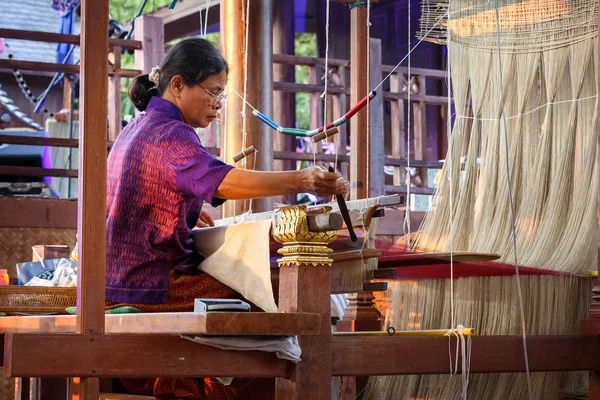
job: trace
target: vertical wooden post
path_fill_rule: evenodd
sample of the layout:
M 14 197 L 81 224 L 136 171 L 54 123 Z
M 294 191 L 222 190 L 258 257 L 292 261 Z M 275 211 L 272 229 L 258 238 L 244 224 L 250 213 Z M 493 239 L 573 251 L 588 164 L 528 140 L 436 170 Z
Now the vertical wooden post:
M 405 159 L 407 154 L 406 143 L 406 137 L 404 113 L 404 100 L 400 98 L 391 102 L 391 131 L 392 157 L 395 159 Z M 392 93 L 400 95 L 402 93 L 403 73 L 394 73 L 390 78 L 390 90 Z M 393 186 L 401 186 L 404 184 L 405 174 L 402 167 L 395 167 L 394 169 Z
M 136 19 L 134 29 L 134 36 L 136 40 L 142 41 L 142 50 L 134 50 L 135 68 L 142 71 L 145 74 L 150 73 L 153 67 L 159 66 L 164 56 L 164 31 L 163 20 L 160 18 L 143 15 Z
M 277 261 L 280 267 L 279 284 L 279 312 L 305 312 L 321 314 L 320 335 L 299 337 L 299 343 L 302 349 L 302 361 L 295 365 L 295 372 L 290 380 L 280 378 L 276 380 L 276 400 L 331 400 L 331 365 L 332 361 L 331 348 L 331 270 L 332 260 L 327 257 L 328 252 L 327 245 L 336 239 L 336 232 L 324 232 L 316 234 L 308 232 L 305 207 L 294 206 L 282 209 L 280 222 L 274 229 L 274 239 L 284 244 L 280 252 L 284 256 Z
M 324 121 L 323 113 L 324 111 L 322 100 L 319 93 L 310 93 L 309 98 L 309 108 L 310 112 L 309 121 L 309 129 L 316 129 L 323 125 Z M 309 66 L 309 84 L 318 85 L 321 83 L 320 78 L 320 64 L 317 64 Z M 316 146 L 314 150 L 318 153 L 322 153 L 322 141 L 312 145 L 312 146 Z
M 357 104 L 367 93 L 367 78 L 366 74 L 367 60 L 367 13 L 365 8 L 360 7 L 351 8 L 350 45 L 351 50 L 350 63 L 350 106 Z M 366 108 L 362 108 L 350 121 L 351 149 L 350 172 L 350 195 L 352 200 L 367 198 L 369 191 L 369 182 L 367 174 L 367 166 L 368 162 L 366 149 L 367 145 L 367 131 Z
M 226 125 L 221 153 L 224 161 L 233 164 L 233 156 L 241 151 L 243 147 L 254 145 L 258 152 L 246 158 L 246 169 L 252 169 L 254 165 L 254 156 L 259 157 L 256 164 L 256 169 L 271 170 L 272 158 L 272 134 L 269 128 L 262 124 L 252 115 L 252 111 L 234 91 L 243 97 L 244 91 L 245 34 L 246 24 L 245 17 L 242 13 L 242 8 L 246 11 L 247 0 L 223 0 L 220 5 L 221 15 L 221 35 L 224 39 L 224 55 L 231 68 L 228 79 L 227 92 L 228 101 L 225 110 Z M 271 9 L 270 0 L 261 0 L 250 4 L 247 70 L 246 90 L 246 100 L 268 117 L 272 116 L 271 110 L 272 64 L 272 40 L 270 34 Z M 223 204 L 224 217 L 239 215 L 248 209 L 249 201 L 231 201 Z M 271 199 L 260 199 L 253 203 L 254 212 L 270 209 Z M 246 139 L 244 144 L 243 137 L 243 126 L 242 111 L 246 112 Z M 241 167 L 241 162 L 237 162 L 237 167 Z M 268 40 L 264 37 L 269 33 Z
M 118 76 L 111 76 L 109 79 L 109 100 L 108 107 L 109 121 L 108 140 L 113 141 L 117 138 L 121 130 L 122 123 L 121 104 L 121 78 Z M 112 53 L 111 55 L 114 68 L 121 68 L 121 46 L 113 46 Z
M 106 256 L 106 211 L 107 106 L 108 86 L 107 82 L 108 36 L 108 0 L 83 0 L 81 8 L 81 22 L 80 115 L 79 158 L 78 203 L 78 246 L 77 319 L 77 333 L 100 334 L 104 333 L 105 280 Z M 80 399 L 99 399 L 99 380 L 95 378 L 82 379 L 80 391 Z
M 347 154 L 347 139 L 348 137 L 347 124 L 343 124 L 338 127 L 338 134 L 334 136 L 336 144 L 336 154 L 341 155 Z M 347 94 L 343 92 L 333 97 L 333 119 L 335 120 L 342 117 L 346 112 L 348 108 L 347 105 Z M 347 84 L 346 81 L 346 66 L 339 66 L 337 69 L 337 76 L 340 85 L 345 89 Z M 345 179 L 348 179 L 348 162 L 340 162 L 336 169 L 341 172 Z
M 369 110 L 369 156 L 367 161 L 369 164 L 369 175 L 368 179 L 369 185 L 368 197 L 375 197 L 385 195 L 384 151 L 384 126 L 383 95 L 381 93 L 368 104 Z M 381 82 L 382 78 L 382 66 L 381 39 L 370 39 L 369 91 Z

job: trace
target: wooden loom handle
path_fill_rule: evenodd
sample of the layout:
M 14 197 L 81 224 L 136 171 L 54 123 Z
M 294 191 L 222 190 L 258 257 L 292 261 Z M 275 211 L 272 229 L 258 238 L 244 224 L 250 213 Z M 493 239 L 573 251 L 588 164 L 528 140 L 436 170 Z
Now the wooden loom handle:
M 320 141 L 336 134 L 339 132 L 338 128 L 334 126 L 334 127 L 328 129 L 313 136 L 313 141 L 316 143 Z
M 237 162 L 246 157 L 256 152 L 256 150 L 253 145 L 252 145 L 243 150 L 239 153 L 235 154 L 233 157 L 233 161 L 236 162 Z

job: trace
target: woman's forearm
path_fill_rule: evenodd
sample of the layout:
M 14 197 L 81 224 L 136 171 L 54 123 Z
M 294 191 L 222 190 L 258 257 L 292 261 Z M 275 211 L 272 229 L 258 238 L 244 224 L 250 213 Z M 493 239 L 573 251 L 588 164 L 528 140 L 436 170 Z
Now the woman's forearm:
M 238 169 L 236 168 L 231 170 L 225 177 L 216 191 L 215 196 L 222 199 L 234 200 L 266 197 L 299 193 L 302 189 L 302 171 L 296 171 L 269 172 Z

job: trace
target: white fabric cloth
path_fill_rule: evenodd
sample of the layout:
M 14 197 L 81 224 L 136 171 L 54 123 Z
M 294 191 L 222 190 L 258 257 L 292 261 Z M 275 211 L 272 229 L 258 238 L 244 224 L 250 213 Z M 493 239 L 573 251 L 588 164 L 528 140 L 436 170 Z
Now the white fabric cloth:
M 197 250 L 207 258 L 199 265 L 200 269 L 244 296 L 249 301 L 266 312 L 278 312 L 274 299 L 271 281 L 269 257 L 269 248 L 271 220 L 237 224 L 224 227 L 201 229 L 195 230 L 193 234 Z

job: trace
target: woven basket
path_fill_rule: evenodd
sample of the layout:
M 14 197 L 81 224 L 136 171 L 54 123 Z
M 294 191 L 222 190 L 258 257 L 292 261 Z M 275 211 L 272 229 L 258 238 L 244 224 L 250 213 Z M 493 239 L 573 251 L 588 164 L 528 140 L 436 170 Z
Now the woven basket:
M 0 286 L 0 312 L 11 313 L 33 313 L 37 314 L 48 313 L 65 313 L 66 307 L 76 306 L 76 288 L 50 287 L 20 286 Z

